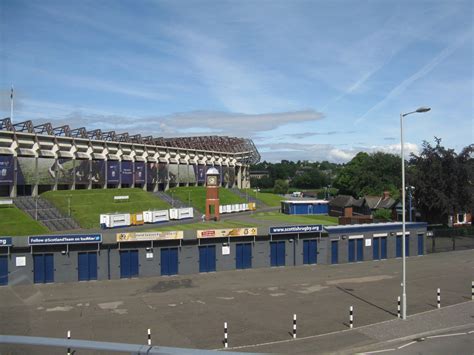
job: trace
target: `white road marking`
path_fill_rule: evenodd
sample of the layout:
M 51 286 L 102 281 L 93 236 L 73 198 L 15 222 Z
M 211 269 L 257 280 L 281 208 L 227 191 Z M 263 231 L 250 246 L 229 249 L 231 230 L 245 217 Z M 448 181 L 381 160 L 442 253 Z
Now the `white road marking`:
M 274 294 L 270 294 L 270 296 L 275 297 L 284 296 L 287 294 L 283 293 L 272 293 Z
M 397 349 L 401 349 L 413 344 L 417 343 L 417 341 L 412 341 L 412 342 L 405 344 L 397 348 Z
M 335 280 L 326 281 L 326 284 L 331 285 L 335 285 L 343 283 L 361 283 L 374 282 L 389 279 L 391 279 L 395 276 L 385 275 L 380 275 L 376 276 L 369 276 L 363 277 L 351 278 Z
M 176 307 L 176 304 L 168 304 L 169 307 Z
M 296 291 L 296 292 L 304 294 L 309 294 L 320 291 L 324 289 L 328 288 L 328 286 L 322 286 L 318 284 L 319 285 L 315 285 L 307 287 L 302 290 L 300 290 Z
M 98 307 L 104 310 L 112 310 L 116 309 L 121 305 L 123 304 L 123 301 L 118 301 L 114 302 L 102 303 L 98 304 Z
M 228 300 L 232 300 L 235 298 L 233 297 L 216 297 L 217 299 Z
M 474 333 L 474 330 L 470 331 L 467 333 L 470 334 Z
M 363 354 L 372 354 L 386 352 L 391 351 L 395 351 L 396 349 L 394 348 L 390 348 L 392 349 L 387 349 L 374 351 L 368 352 L 363 352 Z
M 56 311 L 63 312 L 67 312 L 73 309 L 73 307 L 71 306 L 59 306 L 52 308 L 48 308 L 47 307 L 46 312 L 58 312 Z
M 453 336 L 466 335 L 469 333 L 453 333 L 451 334 L 445 334 L 439 335 L 429 336 L 425 337 L 429 339 L 435 338 L 448 337 Z

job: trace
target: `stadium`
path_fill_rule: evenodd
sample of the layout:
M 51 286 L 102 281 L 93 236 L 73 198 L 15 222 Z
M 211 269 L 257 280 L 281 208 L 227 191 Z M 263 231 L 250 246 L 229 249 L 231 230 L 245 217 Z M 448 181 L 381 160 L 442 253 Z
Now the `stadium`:
M 10 118 L 5 118 L 0 121 L 0 196 L 8 197 L 27 196 L 36 196 L 46 191 L 58 190 L 101 189 L 136 187 L 149 191 L 165 191 L 172 187 L 183 186 L 200 186 L 204 185 L 206 167 L 214 166 L 220 173 L 220 186 L 225 187 L 249 188 L 249 166 L 256 163 L 261 159 L 252 139 L 222 136 L 201 136 L 170 138 L 143 136 L 139 134 L 119 133 L 97 129 L 88 131 L 85 127 L 72 128 L 68 125 L 53 127 L 51 123 L 35 124 L 30 120 L 13 124 Z

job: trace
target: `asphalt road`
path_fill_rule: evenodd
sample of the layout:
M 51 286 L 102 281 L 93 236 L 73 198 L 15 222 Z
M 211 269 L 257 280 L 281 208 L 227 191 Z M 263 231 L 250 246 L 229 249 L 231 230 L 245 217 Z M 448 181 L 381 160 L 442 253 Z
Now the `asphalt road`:
M 322 353 L 353 349 L 383 342 L 389 334 L 394 340 L 402 336 L 379 325 L 370 333 L 348 331 L 349 306 L 354 306 L 354 324 L 356 328 L 372 324 L 396 319 L 396 300 L 401 291 L 401 259 L 393 259 L 352 264 L 324 265 L 244 270 L 195 275 L 43 285 L 11 286 L 0 288 L 0 334 L 63 337 L 70 329 L 74 338 L 140 344 L 146 342 L 146 330 L 151 327 L 153 343 L 166 346 L 208 349 L 222 348 L 224 322 L 228 322 L 230 348 L 291 340 L 292 320 L 293 314 L 297 314 L 297 337 L 301 338 L 343 331 L 344 336 L 333 335 L 334 339 L 318 345 L 296 341 L 289 347 L 256 348 L 246 347 L 241 351 L 271 351 L 291 353 Z M 441 314 L 436 308 L 436 288 L 441 288 L 442 310 L 453 316 L 427 322 L 431 331 L 446 327 L 443 322 L 449 321 L 448 327 L 466 323 L 464 317 L 472 322 L 474 315 L 464 311 L 458 314 L 446 306 L 468 302 L 471 297 L 471 282 L 474 278 L 474 250 L 441 253 L 407 259 L 407 277 L 408 315 L 429 311 L 434 314 Z M 32 350 L 27 348 L 0 346 L 0 353 L 22 354 Z M 403 328 L 413 334 L 419 330 L 409 328 L 407 322 Z M 65 351 L 44 350 L 48 354 L 61 353 Z

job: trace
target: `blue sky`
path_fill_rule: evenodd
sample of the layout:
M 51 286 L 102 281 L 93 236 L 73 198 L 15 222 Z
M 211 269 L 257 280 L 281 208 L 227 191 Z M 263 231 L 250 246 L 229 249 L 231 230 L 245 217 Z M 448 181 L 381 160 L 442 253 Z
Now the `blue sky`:
M 252 138 L 265 160 L 276 161 L 280 159 L 346 162 L 358 151 L 376 151 L 399 152 L 399 113 L 413 110 L 420 106 L 431 106 L 432 112 L 407 117 L 405 125 L 407 149 L 418 152 L 423 140 L 433 141 L 434 136 L 442 138 L 445 145 L 458 150 L 474 141 L 473 114 L 474 6 L 472 1 L 441 0 L 435 1 L 196 1 L 39 1 L 3 0 L 0 4 L 0 106 L 2 118 L 10 115 L 9 95 L 11 83 L 15 90 L 14 121 L 32 120 L 92 129 L 97 128 L 158 136 L 172 136 L 217 134 Z

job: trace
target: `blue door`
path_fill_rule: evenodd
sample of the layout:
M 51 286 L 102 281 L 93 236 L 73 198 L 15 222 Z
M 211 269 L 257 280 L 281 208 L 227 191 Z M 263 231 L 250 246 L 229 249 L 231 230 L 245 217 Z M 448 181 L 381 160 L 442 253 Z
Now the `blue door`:
M 285 241 L 280 241 L 276 242 L 272 242 L 270 243 L 271 247 L 271 266 L 285 266 L 285 256 L 286 252 L 285 247 Z
M 137 277 L 139 273 L 139 267 L 138 250 L 126 250 L 124 251 L 120 251 L 120 278 L 128 278 Z
M 317 262 L 317 241 L 315 240 L 304 240 L 303 243 L 303 264 L 316 264 Z
M 357 261 L 362 261 L 364 260 L 363 251 L 363 247 L 364 239 L 362 238 L 356 240 L 357 248 Z
M 373 238 L 373 260 L 380 260 L 380 238 Z
M 82 253 L 78 253 L 78 281 L 84 281 L 97 280 L 97 252 L 84 252 Z
M 381 259 L 387 259 L 387 237 L 382 237 L 381 240 Z
M 246 243 L 242 244 L 237 244 L 236 247 L 236 268 L 239 269 L 247 269 L 252 267 L 251 264 L 252 252 L 251 243 Z
M 8 260 L 7 256 L 0 256 L 0 286 L 3 285 L 7 285 L 8 283 Z
M 348 261 L 351 262 L 355 262 L 355 239 L 349 239 L 348 250 Z
M 34 283 L 49 283 L 54 282 L 54 259 L 53 254 L 34 254 Z
M 216 248 L 213 244 L 208 246 L 200 246 L 199 249 L 199 271 L 202 272 L 211 272 L 216 271 Z
M 407 234 L 407 236 L 405 236 L 405 256 L 409 256 L 410 254 L 410 238 Z
M 401 236 L 397 236 L 396 239 L 396 257 L 402 257 L 402 238 Z
M 418 255 L 424 255 L 424 241 L 423 234 L 418 234 Z
M 161 275 L 174 275 L 178 274 L 178 248 L 162 248 L 161 251 Z
M 331 241 L 331 264 L 338 264 L 338 241 Z

